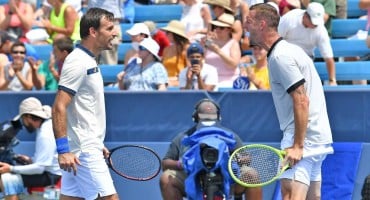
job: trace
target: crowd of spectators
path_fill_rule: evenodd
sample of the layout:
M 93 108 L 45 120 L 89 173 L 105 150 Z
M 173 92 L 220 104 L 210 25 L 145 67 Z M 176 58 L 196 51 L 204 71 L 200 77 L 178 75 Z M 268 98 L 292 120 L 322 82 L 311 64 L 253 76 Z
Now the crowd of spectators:
M 249 43 L 249 33 L 244 26 L 249 12 L 249 7 L 254 4 L 266 2 L 275 7 L 278 13 L 282 16 L 279 31 L 284 39 L 302 46 L 314 60 L 313 49 L 318 46 L 328 67 L 329 80 L 326 80 L 329 85 L 336 85 L 335 68 L 335 60 L 330 46 L 331 22 L 332 18 L 346 18 L 346 4 L 339 0 L 264 0 L 189 0 L 167 1 L 129 1 L 111 0 L 107 1 L 87 0 L 40 0 L 36 1 L 16 0 L 9 0 L 9 2 L 0 6 L 0 89 L 17 91 L 24 90 L 56 90 L 64 59 L 73 48 L 73 45 L 79 42 L 79 21 L 85 10 L 91 7 L 100 7 L 114 12 L 116 27 L 121 35 L 113 42 L 115 47 L 112 51 L 104 51 L 98 58 L 100 64 L 117 65 L 122 65 L 122 72 L 117 74 L 117 82 L 111 84 L 118 89 L 127 90 L 165 90 L 170 87 L 181 89 L 198 89 L 212 91 L 216 91 L 220 88 L 233 88 L 234 81 L 240 76 L 246 77 L 251 82 L 249 90 L 269 90 L 267 62 L 267 52 L 261 47 Z M 180 19 L 168 19 L 168 24 L 164 27 L 158 27 L 154 21 L 145 21 L 134 24 L 133 7 L 139 4 L 182 4 L 182 13 Z M 201 73 L 206 69 L 216 69 L 217 79 L 211 78 L 213 84 L 194 86 L 194 76 L 206 80 L 206 75 Z M 39 59 L 38 53 L 31 47 L 42 44 L 52 45 L 49 59 L 44 60 Z M 123 56 L 118 54 L 118 47 L 122 40 L 121 34 L 128 34 L 131 39 L 131 47 Z M 200 64 L 191 63 L 189 52 L 190 44 L 196 45 L 200 48 L 198 58 Z M 152 38 L 159 48 L 157 52 L 152 44 L 147 50 L 153 59 L 147 59 L 146 54 L 139 48 L 144 48 L 143 41 Z M 142 76 L 147 70 L 143 59 L 151 60 L 150 65 L 161 66 L 151 70 L 150 76 Z M 132 87 L 136 81 L 152 85 L 151 87 Z M 361 0 L 359 7 L 363 9 L 369 9 L 367 0 Z M 121 23 L 129 23 L 133 26 L 127 30 L 121 30 Z M 314 22 L 319 17 L 326 26 Z M 128 79 L 135 68 L 138 74 Z M 297 15 L 302 16 L 302 20 L 295 20 Z M 317 2 L 312 9 L 312 2 Z

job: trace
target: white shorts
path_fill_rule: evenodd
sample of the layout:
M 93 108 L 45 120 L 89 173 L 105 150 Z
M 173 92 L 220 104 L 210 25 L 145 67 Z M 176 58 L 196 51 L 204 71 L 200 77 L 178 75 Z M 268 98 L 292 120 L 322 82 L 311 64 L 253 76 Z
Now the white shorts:
M 81 153 L 79 156 L 79 160 L 82 165 L 77 165 L 77 172 L 76 177 L 72 172 L 62 171 L 62 181 L 61 194 L 69 196 L 82 198 L 88 200 L 92 200 L 97 198 L 98 196 L 102 197 L 111 195 L 116 193 L 112 178 L 108 167 L 103 156 L 103 153 L 100 151 L 96 153 Z
M 280 178 L 285 178 L 287 179 L 299 181 L 309 186 L 311 181 L 322 181 L 321 170 L 322 162 L 324 161 L 328 153 L 333 153 L 333 149 L 331 144 L 313 144 L 305 140 L 304 145 L 304 155 L 315 154 L 315 156 L 304 158 L 291 168 L 285 171 Z M 294 141 L 294 134 L 285 133 L 283 139 L 281 143 L 281 149 L 285 149 L 291 147 Z
M 280 178 L 283 179 L 288 179 L 301 182 L 309 186 L 311 181 L 321 181 L 322 179 L 321 168 L 323 160 L 326 158 L 326 155 L 320 155 L 313 157 L 305 158 L 301 160 L 295 165 L 290 169 L 286 170 L 281 176 Z

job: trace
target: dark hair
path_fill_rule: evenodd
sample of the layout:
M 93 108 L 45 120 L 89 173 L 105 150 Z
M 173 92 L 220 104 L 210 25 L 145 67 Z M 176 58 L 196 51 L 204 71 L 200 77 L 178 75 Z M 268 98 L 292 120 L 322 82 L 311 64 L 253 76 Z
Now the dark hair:
M 25 53 L 27 53 L 27 51 L 24 43 L 20 41 L 16 41 L 16 42 L 12 44 L 11 49 L 11 51 L 13 51 L 15 47 L 19 47 L 20 46 L 24 48 L 25 49 Z
M 250 11 L 254 10 L 256 11 L 255 18 L 255 19 L 259 20 L 263 20 L 266 21 L 268 27 L 273 29 L 277 31 L 277 28 L 279 24 L 280 18 L 280 16 L 277 11 L 272 5 L 265 3 L 258 3 L 260 4 L 256 4 L 250 7 Z
M 68 37 L 62 37 L 64 38 L 60 38 L 53 41 L 53 46 L 54 46 L 60 50 L 61 51 L 68 51 L 66 52 L 71 53 L 73 51 L 74 47 L 73 40 Z
M 97 30 L 98 29 L 100 28 L 101 19 L 104 18 L 105 18 L 109 21 L 113 21 L 114 19 L 114 14 L 106 10 L 100 8 L 92 7 L 94 8 L 90 8 L 83 16 L 80 22 L 80 35 L 81 39 L 84 39 L 89 36 L 89 30 L 91 27 Z

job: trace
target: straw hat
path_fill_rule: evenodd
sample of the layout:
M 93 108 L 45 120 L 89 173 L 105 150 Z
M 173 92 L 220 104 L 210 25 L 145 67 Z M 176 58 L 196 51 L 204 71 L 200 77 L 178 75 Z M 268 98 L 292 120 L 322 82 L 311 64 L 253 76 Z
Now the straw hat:
M 217 19 L 210 22 L 211 24 L 219 27 L 232 27 L 234 23 L 235 20 L 233 15 L 225 13 L 223 14 L 217 18 Z
M 180 21 L 176 20 L 171 20 L 166 27 L 161 28 L 161 29 L 178 35 L 184 38 L 188 39 L 188 37 L 187 37 L 184 24 L 183 25 Z
M 234 11 L 230 6 L 230 0 L 204 0 L 203 3 L 207 4 L 214 5 L 222 7 L 227 10 L 230 10 L 228 11 L 234 12 Z

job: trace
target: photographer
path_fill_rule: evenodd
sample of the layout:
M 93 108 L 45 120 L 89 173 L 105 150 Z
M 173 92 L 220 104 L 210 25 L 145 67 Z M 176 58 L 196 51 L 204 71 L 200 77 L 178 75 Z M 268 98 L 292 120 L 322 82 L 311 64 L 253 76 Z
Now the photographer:
M 234 133 L 220 124 L 221 119 L 219 106 L 213 101 L 209 99 L 203 99 L 196 104 L 194 113 L 193 114 L 193 120 L 196 124 L 194 126 L 187 130 L 178 134 L 172 141 L 166 154 L 162 161 L 163 172 L 160 178 L 160 185 L 162 197 L 165 200 L 182 200 L 185 195 L 186 197 L 185 181 L 188 175 L 184 170 L 181 158 L 189 149 L 189 147 L 182 144 L 183 139 L 191 135 L 195 132 L 203 128 L 210 127 L 216 127 L 232 134 L 236 142 L 236 148 L 241 147 L 242 143 L 241 139 Z M 235 197 L 240 197 L 244 192 L 245 196 L 245 199 L 252 200 L 250 199 L 257 200 L 262 199 L 262 188 L 246 188 L 236 185 L 233 187 Z
M 26 156 L 19 156 L 16 161 L 20 161 L 26 165 L 16 165 L 14 166 L 4 162 L 0 162 L 0 171 L 1 177 L 0 186 L 5 196 L 5 199 L 17 199 L 17 195 L 23 192 L 25 187 L 41 187 L 55 184 L 60 178 L 61 172 L 58 164 L 56 150 L 56 145 L 52 129 L 51 108 L 46 105 L 42 105 L 40 101 L 33 97 L 29 97 L 21 102 L 19 109 L 19 114 L 15 119 L 21 120 L 24 127 L 31 133 L 36 133 L 35 150 L 34 156 L 32 160 Z
M 205 63 L 204 56 L 204 51 L 202 46 L 198 43 L 192 43 L 187 50 L 187 56 L 190 61 L 191 65 L 185 68 L 180 72 L 179 77 L 179 85 L 182 90 L 189 89 L 194 89 L 212 91 L 216 90 L 216 86 L 218 82 L 218 75 L 217 71 L 215 67 Z

